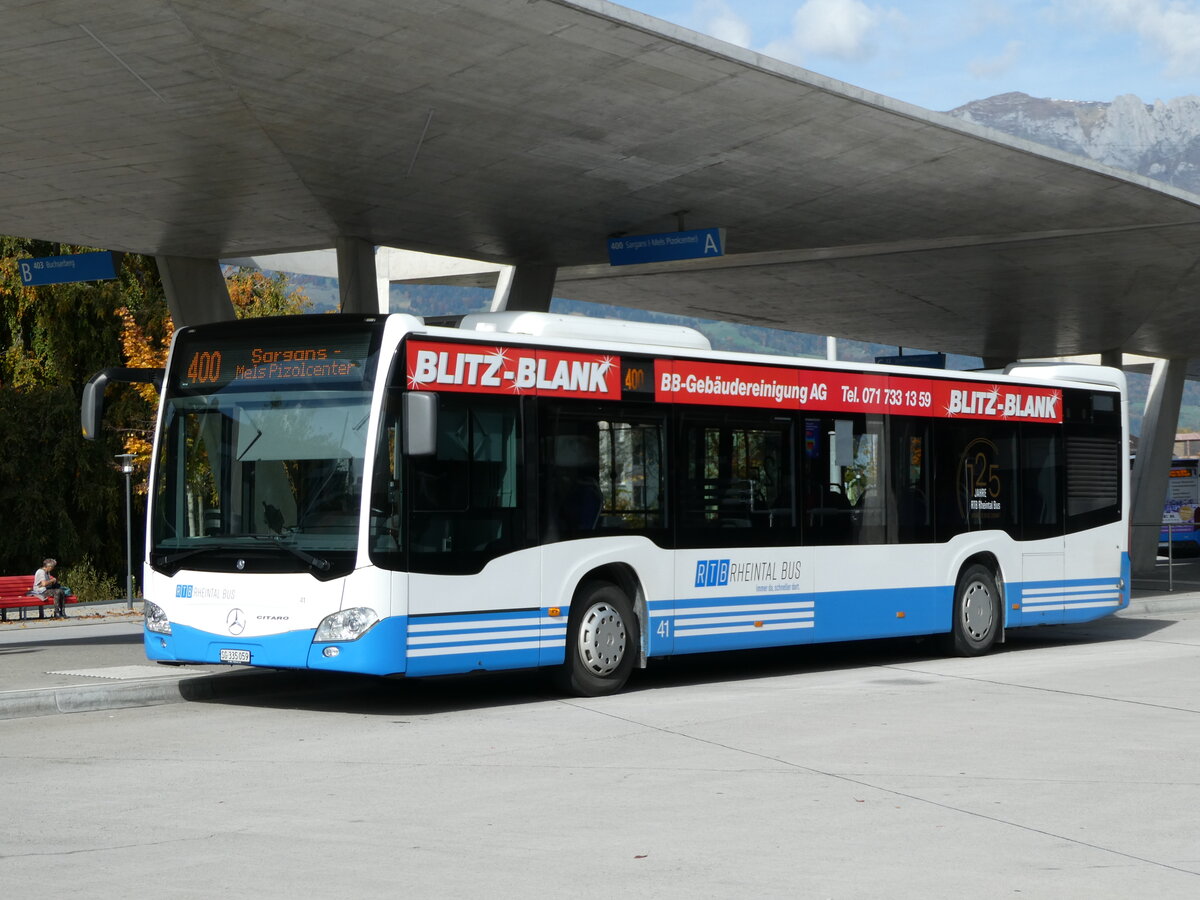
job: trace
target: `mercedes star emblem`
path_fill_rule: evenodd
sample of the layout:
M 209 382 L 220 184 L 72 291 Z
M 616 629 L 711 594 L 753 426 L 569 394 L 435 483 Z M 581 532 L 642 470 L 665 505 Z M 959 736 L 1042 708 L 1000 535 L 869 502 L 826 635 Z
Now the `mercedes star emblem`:
M 234 635 L 241 634 L 244 630 L 246 623 L 245 612 L 239 608 L 231 609 L 227 617 L 227 623 L 229 632 Z

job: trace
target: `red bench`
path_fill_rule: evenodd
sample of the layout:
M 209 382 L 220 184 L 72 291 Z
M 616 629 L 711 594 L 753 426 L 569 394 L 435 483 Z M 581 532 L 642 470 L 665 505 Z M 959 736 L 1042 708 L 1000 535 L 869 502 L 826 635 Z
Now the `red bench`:
M 48 607 L 53 614 L 55 604 L 51 597 L 31 594 L 33 575 L 19 575 L 17 576 L 0 576 L 0 621 L 9 621 L 8 614 L 9 609 L 19 610 L 19 619 L 24 620 L 28 610 L 37 609 L 38 618 L 44 618 Z M 68 595 L 65 599 L 65 603 L 76 603 L 78 598 L 74 595 Z

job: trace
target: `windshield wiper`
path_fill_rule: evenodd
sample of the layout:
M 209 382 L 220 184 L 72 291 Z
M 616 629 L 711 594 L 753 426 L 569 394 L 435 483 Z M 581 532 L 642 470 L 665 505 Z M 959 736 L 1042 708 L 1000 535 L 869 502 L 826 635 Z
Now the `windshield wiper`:
M 160 555 L 152 560 L 156 565 L 167 567 L 188 558 L 202 553 L 213 552 L 226 552 L 239 550 L 240 546 L 225 544 L 211 544 L 201 547 L 185 550 L 171 554 Z
M 276 546 L 290 553 L 309 565 L 321 571 L 327 571 L 331 565 L 328 560 L 313 555 L 293 544 L 285 543 L 283 535 L 248 535 L 256 540 L 271 542 Z
M 199 554 L 211 552 L 242 552 L 247 548 L 240 544 L 223 543 L 207 545 L 157 557 L 153 560 L 155 565 L 162 567 L 170 567 L 183 560 Z M 291 544 L 285 543 L 282 536 L 247 534 L 238 537 L 248 537 L 258 541 L 267 541 L 288 552 L 319 571 L 328 571 L 331 565 L 328 560 L 314 555 Z

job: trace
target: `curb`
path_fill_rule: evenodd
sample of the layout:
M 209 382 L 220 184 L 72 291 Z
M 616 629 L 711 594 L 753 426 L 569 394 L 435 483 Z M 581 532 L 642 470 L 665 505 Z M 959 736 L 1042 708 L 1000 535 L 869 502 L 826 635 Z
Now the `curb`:
M 305 671 L 249 670 L 197 675 L 166 676 L 117 684 L 88 684 L 29 689 L 0 693 L 0 720 L 36 717 L 59 714 L 99 711 L 113 709 L 156 706 L 182 702 L 198 702 L 282 694 L 313 687 L 311 673 Z
M 192 699 L 206 699 L 202 696 L 188 697 L 195 688 L 185 688 L 183 679 L 168 679 L 117 684 L 79 685 L 24 690 L 0 694 L 0 720 L 131 707 L 160 705 Z M 211 676 L 203 676 L 192 680 L 206 680 Z
M 1126 608 L 1118 613 L 1135 614 L 1151 614 L 1200 610 L 1200 594 L 1192 592 L 1182 592 L 1178 595 L 1158 595 L 1142 599 L 1134 598 Z

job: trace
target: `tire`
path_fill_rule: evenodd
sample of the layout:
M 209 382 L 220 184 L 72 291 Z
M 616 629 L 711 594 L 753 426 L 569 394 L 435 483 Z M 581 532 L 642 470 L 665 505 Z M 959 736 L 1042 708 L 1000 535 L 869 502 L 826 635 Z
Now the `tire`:
M 993 574 L 989 568 L 980 564 L 973 564 L 965 569 L 959 577 L 955 591 L 953 621 L 949 645 L 952 652 L 958 656 L 970 657 L 982 655 L 990 651 L 997 640 L 1002 624 L 1002 610 L 999 591 Z
M 630 601 L 623 591 L 612 583 L 599 581 L 582 584 L 572 602 L 568 624 L 565 663 L 557 670 L 555 680 L 559 688 L 574 695 L 592 697 L 615 693 L 624 686 L 634 666 L 640 646 L 640 634 Z

